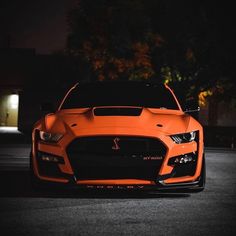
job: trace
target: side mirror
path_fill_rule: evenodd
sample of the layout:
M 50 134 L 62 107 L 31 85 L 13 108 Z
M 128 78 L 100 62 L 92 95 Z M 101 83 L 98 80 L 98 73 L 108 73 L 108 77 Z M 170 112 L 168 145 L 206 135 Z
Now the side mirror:
M 51 113 L 54 112 L 54 107 L 52 103 L 46 102 L 44 104 L 43 102 L 40 106 L 40 111 L 45 114 L 47 113 Z
M 197 101 L 193 99 L 189 99 L 191 100 L 187 100 L 185 104 L 184 111 L 186 113 L 190 113 L 199 112 L 200 110 L 200 108 Z

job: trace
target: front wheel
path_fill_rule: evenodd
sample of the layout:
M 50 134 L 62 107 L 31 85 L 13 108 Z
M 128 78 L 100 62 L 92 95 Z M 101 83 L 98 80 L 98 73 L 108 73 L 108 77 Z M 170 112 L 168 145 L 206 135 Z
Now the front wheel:
M 205 155 L 203 154 L 202 168 L 200 178 L 199 187 L 200 187 L 203 189 L 200 191 L 204 190 L 206 181 L 206 168 L 205 159 Z
M 31 187 L 33 190 L 37 190 L 41 188 L 42 188 L 42 186 L 38 178 L 35 176 L 33 168 L 32 157 L 32 151 L 30 154 L 30 171 L 29 173 L 30 177 L 29 175 L 30 179 L 30 183 Z

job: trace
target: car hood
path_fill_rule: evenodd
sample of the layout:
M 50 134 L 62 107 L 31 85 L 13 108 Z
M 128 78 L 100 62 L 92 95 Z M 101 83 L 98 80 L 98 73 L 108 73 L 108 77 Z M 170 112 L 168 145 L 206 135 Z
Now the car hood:
M 191 116 L 181 111 L 174 110 L 146 108 L 138 108 L 141 109 L 140 115 L 129 115 L 131 116 L 123 115 L 101 115 L 97 116 L 94 111 L 98 108 L 83 108 L 79 109 L 73 109 L 63 110 L 59 111 L 54 114 L 49 114 L 45 116 L 43 124 L 45 130 L 55 133 L 71 133 L 76 136 L 82 134 L 96 135 L 100 133 L 105 134 L 119 134 L 119 131 L 124 130 L 131 134 L 133 129 L 135 133 L 146 134 L 150 130 L 167 134 L 176 134 L 181 133 L 188 132 L 189 127 L 191 122 L 196 122 Z

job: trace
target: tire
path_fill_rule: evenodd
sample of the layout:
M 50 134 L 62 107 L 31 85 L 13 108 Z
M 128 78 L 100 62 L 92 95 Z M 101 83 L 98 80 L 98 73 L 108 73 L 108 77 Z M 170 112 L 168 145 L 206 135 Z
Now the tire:
M 199 187 L 203 189 L 200 191 L 204 190 L 206 181 L 206 167 L 205 160 L 205 156 L 203 153 L 203 157 L 202 166 L 200 178 Z
M 30 174 L 29 172 L 30 176 L 30 181 L 31 189 L 36 190 L 38 190 L 42 188 L 42 184 L 41 184 L 39 179 L 35 176 L 33 168 L 32 157 L 32 152 L 30 152 Z

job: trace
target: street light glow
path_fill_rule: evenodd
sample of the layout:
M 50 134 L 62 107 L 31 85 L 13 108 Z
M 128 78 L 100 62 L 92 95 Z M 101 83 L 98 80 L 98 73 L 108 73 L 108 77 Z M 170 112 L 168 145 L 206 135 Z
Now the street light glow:
M 13 109 L 17 109 L 18 108 L 19 96 L 20 95 L 15 94 L 11 94 L 13 95 L 10 95 L 9 99 L 10 107 Z

